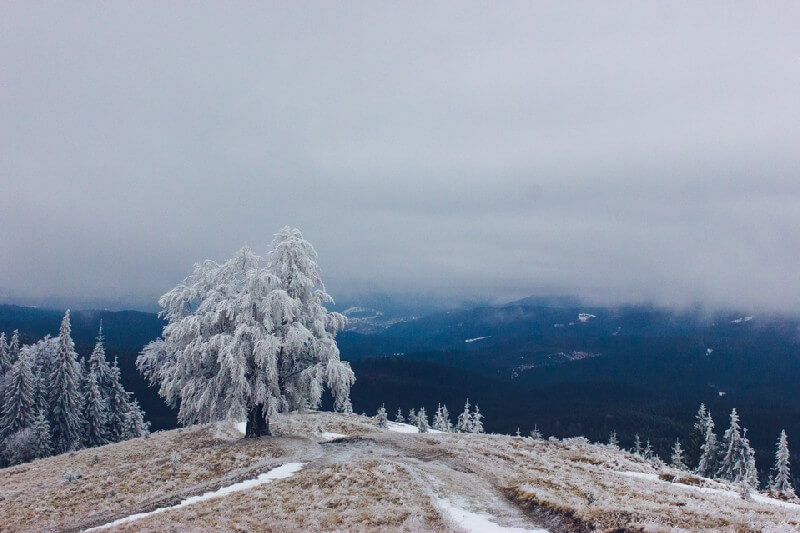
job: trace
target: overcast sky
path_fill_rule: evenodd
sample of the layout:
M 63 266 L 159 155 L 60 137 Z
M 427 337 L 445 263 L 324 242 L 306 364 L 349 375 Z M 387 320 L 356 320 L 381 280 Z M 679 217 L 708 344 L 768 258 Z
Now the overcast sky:
M 800 307 L 800 7 L 799 2 L 433 2 L 294 2 L 266 3 L 135 2 L 5 3 L 0 25 L 0 294 L 8 302 L 107 301 L 117 306 L 145 307 L 191 272 L 193 262 L 207 258 L 222 260 L 246 243 L 262 253 L 282 225 L 298 226 L 316 247 L 329 290 L 340 299 L 374 291 L 502 300 L 534 294 L 573 294 L 603 303 L 651 301 L 679 305 L 690 303 L 797 311 Z

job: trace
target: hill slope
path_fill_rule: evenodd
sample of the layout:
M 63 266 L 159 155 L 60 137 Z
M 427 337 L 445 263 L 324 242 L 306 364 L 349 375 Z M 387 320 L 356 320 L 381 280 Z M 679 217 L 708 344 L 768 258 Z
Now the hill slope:
M 355 530 L 456 531 L 464 529 L 510 531 L 546 529 L 550 531 L 580 531 L 621 528 L 633 529 L 800 530 L 800 506 L 759 496 L 745 502 L 733 487 L 655 466 L 635 456 L 580 439 L 543 441 L 498 435 L 425 434 L 405 433 L 411 426 L 377 429 L 367 417 L 316 412 L 279 416 L 274 424 L 280 436 L 256 440 L 244 439 L 232 424 L 202 425 L 46 459 L 0 471 L 0 513 L 3 531 L 76 531 L 120 521 L 105 530 L 133 531 L 212 530 L 351 531 Z M 137 513 L 148 513 L 163 507 L 160 512 L 125 519 Z

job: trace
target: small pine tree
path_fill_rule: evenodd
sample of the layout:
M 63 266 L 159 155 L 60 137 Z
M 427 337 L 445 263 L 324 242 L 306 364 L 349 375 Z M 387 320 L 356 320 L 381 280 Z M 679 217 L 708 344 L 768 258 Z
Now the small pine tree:
M 34 439 L 34 454 L 36 458 L 43 458 L 52 455 L 50 425 L 45 416 L 43 411 L 39 411 L 33 425 Z
M 471 427 L 472 419 L 470 411 L 470 404 L 467 398 L 467 400 L 464 407 L 464 411 L 458 416 L 456 426 L 456 431 L 463 433 L 468 433 L 472 432 Z
M 780 434 L 776 448 L 775 463 L 770 485 L 770 491 L 781 496 L 791 498 L 795 498 L 795 492 L 791 482 L 790 463 L 790 455 L 788 447 L 788 440 L 784 429 Z
M 641 456 L 643 455 L 643 449 L 642 447 L 640 438 L 638 433 L 636 433 L 635 436 L 634 440 L 634 444 L 630 452 L 636 455 Z
M 417 416 L 415 411 L 414 408 L 410 408 L 408 414 L 408 424 L 416 426 L 417 424 Z
M 612 430 L 609 434 L 608 445 L 613 448 L 618 449 L 619 447 L 619 443 L 617 437 L 616 432 Z
M 402 410 L 401 408 L 398 408 L 395 419 L 395 422 L 399 423 L 403 423 L 405 422 L 405 418 L 403 417 Z
M 707 422 L 704 426 L 706 432 L 703 443 L 701 446 L 701 454 L 696 471 L 697 475 L 710 478 L 715 475 L 719 466 L 719 454 L 717 440 L 717 436 L 714 430 L 715 426 L 709 410 L 707 417 Z
M 675 443 L 672 449 L 671 462 L 672 466 L 680 470 L 688 470 L 688 469 L 684 461 L 684 452 L 681 446 L 679 439 L 676 439 Z
M 654 458 L 655 455 L 650 442 L 649 439 L 646 441 L 646 445 L 642 453 L 642 455 L 644 458 L 649 460 Z
M 745 468 L 743 482 L 750 488 L 756 490 L 759 488 L 758 472 L 757 471 L 755 457 L 755 450 L 750 445 L 749 439 L 746 436 L 746 428 L 745 428 L 742 440 Z
M 453 425 L 450 419 L 449 411 L 448 410 L 446 404 L 442 404 L 442 416 L 446 424 L 446 431 L 448 432 L 452 432 L 453 430 Z
M 13 365 L 10 359 L 9 348 L 8 343 L 6 339 L 5 333 L 0 332 L 0 379 L 4 375 L 10 371 Z
M 530 436 L 535 440 L 542 440 L 543 436 L 539 429 L 537 425 L 535 425 L 533 429 L 530 432 Z
M 428 422 L 428 418 L 424 407 L 421 407 L 418 412 L 416 416 L 417 422 L 417 427 L 420 433 L 427 433 L 429 427 Z
M 55 453 L 63 453 L 79 447 L 81 443 L 81 407 L 82 403 L 79 390 L 81 379 L 80 373 L 81 369 L 71 336 L 70 313 L 67 309 L 61 324 L 58 342 L 58 348 L 50 375 L 50 381 L 49 385 L 51 410 L 50 415 L 53 449 Z
M 84 437 L 83 444 L 87 447 L 101 446 L 110 442 L 107 436 L 108 416 L 108 405 L 104 400 L 101 394 L 97 375 L 94 369 L 90 368 L 88 371 L 88 375 L 85 380 L 83 423 L 84 423 L 84 429 L 83 433 Z
M 450 430 L 449 425 L 450 427 L 449 421 L 445 419 L 444 412 L 447 412 L 445 407 L 444 411 L 440 403 L 437 408 L 433 421 L 433 429 L 443 432 L 449 432 Z
M 380 428 L 384 428 L 388 427 L 388 418 L 386 410 L 384 405 L 381 405 L 377 412 L 376 419 L 376 426 Z
M 144 420 L 144 413 L 136 399 L 129 403 L 124 422 L 124 439 L 136 438 L 148 435 L 150 424 Z
M 476 403 L 475 407 L 475 411 L 471 414 L 470 425 L 470 433 L 484 433 L 484 428 L 482 420 L 485 417 L 480 413 L 478 405 Z
M 0 426 L 4 438 L 32 425 L 35 419 L 34 402 L 34 376 L 31 365 L 31 358 L 27 351 L 18 357 L 12 369 L 4 391 L 4 402 L 2 412 L 2 420 Z
M 342 413 L 349 415 L 353 414 L 353 410 L 352 403 L 349 397 L 343 402 L 342 407 Z

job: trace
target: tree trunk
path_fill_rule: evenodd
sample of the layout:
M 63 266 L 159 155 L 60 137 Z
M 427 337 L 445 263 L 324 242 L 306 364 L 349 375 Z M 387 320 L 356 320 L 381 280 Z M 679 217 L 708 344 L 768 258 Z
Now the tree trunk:
M 263 436 L 267 436 L 271 435 L 268 418 L 263 415 L 263 405 L 259 404 L 250 408 L 248 412 L 248 417 L 245 437 L 250 438 L 257 438 Z

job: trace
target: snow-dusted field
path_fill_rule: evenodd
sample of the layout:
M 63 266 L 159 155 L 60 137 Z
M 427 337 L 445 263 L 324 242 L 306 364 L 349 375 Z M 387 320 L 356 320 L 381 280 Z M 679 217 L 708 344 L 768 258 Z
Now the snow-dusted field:
M 757 495 L 745 502 L 734 487 L 655 466 L 633 455 L 578 439 L 547 441 L 497 435 L 419 434 L 406 424 L 378 430 L 371 419 L 362 416 L 310 413 L 278 416 L 273 427 L 280 436 L 245 440 L 233 423 L 201 426 L 59 456 L 0 471 L 0 531 L 79 531 L 108 524 L 104 531 L 257 531 L 495 531 L 499 532 L 608 530 L 618 528 L 650 530 L 781 531 L 800 530 L 800 506 Z

